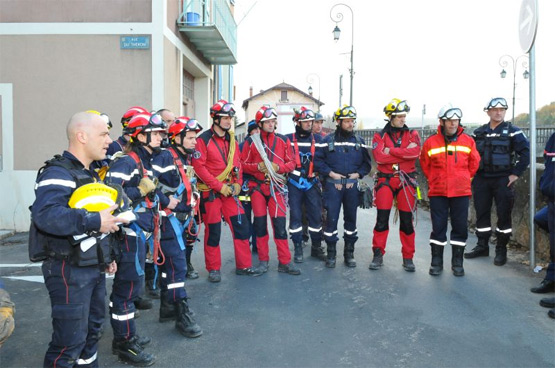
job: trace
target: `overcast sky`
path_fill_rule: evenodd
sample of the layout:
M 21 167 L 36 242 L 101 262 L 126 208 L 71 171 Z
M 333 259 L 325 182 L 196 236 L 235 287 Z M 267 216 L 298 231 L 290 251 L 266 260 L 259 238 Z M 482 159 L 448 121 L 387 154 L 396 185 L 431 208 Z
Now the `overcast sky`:
M 366 129 L 383 125 L 383 107 L 393 98 L 406 99 L 412 108 L 408 118 L 409 125 L 420 126 L 422 119 L 422 105 L 426 104 L 426 123 L 436 122 L 437 112 L 443 104 L 450 102 L 463 108 L 463 123 L 486 123 L 487 117 L 482 109 L 491 97 L 503 96 L 511 106 L 512 92 L 512 65 L 507 68 L 507 78 L 501 80 L 499 58 L 506 53 L 516 57 L 522 54 L 519 41 L 519 16 L 522 0 L 380 0 L 344 0 L 354 11 L 354 32 L 351 14 L 348 8 L 339 6 L 335 9 L 343 13 L 344 19 L 338 25 L 342 32 L 339 42 L 334 42 L 332 31 L 336 23 L 330 19 L 330 9 L 340 1 L 318 0 L 237 0 L 234 17 L 238 23 L 238 63 L 235 67 L 236 105 L 240 106 L 253 86 L 255 94 L 285 81 L 307 93 L 309 75 L 316 73 L 319 77 L 312 77 L 314 96 L 325 103 L 321 111 L 327 116 L 339 107 L 339 75 L 343 74 L 343 104 L 349 102 L 349 78 L 351 34 L 354 33 L 354 84 L 353 103 Z M 541 107 L 555 100 L 555 0 L 539 0 L 539 22 L 536 40 L 536 107 Z M 516 78 L 516 115 L 529 110 L 529 85 L 521 76 L 525 69 L 518 63 Z M 512 117 L 510 107 L 506 119 Z

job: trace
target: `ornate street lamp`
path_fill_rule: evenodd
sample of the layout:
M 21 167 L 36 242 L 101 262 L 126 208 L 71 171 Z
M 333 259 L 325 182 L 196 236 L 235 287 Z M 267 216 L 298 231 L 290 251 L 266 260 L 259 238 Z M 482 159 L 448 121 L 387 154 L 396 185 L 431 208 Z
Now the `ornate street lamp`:
M 354 104 L 353 103 L 353 78 L 354 74 L 353 61 L 353 56 L 354 34 L 354 14 L 352 8 L 346 4 L 342 3 L 339 3 L 332 6 L 330 10 L 330 16 L 331 20 L 335 22 L 336 25 L 333 31 L 334 39 L 335 41 L 339 40 L 340 35 L 341 31 L 338 26 L 338 23 L 342 21 L 344 17 L 343 13 L 336 11 L 334 15 L 334 8 L 341 6 L 345 7 L 350 10 L 352 19 L 352 34 L 351 43 L 350 62 L 351 66 L 349 72 L 350 70 L 350 105 Z
M 522 68 L 524 68 L 523 76 L 524 80 L 529 78 L 529 73 L 527 69 L 528 65 L 528 56 L 524 54 L 519 56 L 515 59 L 510 55 L 505 55 L 501 56 L 499 60 L 499 64 L 502 68 L 502 71 L 500 73 L 501 78 L 505 78 L 507 74 L 505 68 L 512 67 L 513 75 L 513 81 L 512 104 L 512 118 L 511 122 L 514 123 L 515 111 L 515 101 L 516 79 L 516 73 L 518 65 L 520 59 Z

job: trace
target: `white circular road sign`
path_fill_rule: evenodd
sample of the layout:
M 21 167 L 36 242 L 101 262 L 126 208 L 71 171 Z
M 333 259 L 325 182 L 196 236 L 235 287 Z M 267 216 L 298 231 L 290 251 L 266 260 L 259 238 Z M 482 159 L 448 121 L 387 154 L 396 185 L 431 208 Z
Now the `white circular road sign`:
M 520 44 L 523 52 L 528 53 L 533 45 L 534 43 L 537 30 L 538 18 L 537 13 L 536 0 L 523 0 L 520 11 L 519 20 L 519 34 Z

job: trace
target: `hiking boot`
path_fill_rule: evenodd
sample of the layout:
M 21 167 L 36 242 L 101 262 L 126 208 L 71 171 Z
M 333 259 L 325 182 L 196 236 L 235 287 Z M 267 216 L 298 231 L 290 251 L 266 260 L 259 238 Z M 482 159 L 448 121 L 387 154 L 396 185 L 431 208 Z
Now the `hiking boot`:
M 334 242 L 327 242 L 327 256 L 325 266 L 328 268 L 335 268 L 336 264 L 336 243 Z
M 289 264 L 281 264 L 281 262 L 278 266 L 278 272 L 286 273 L 292 275 L 300 275 L 301 273 L 301 271 L 293 265 L 294 264 L 290 262 Z
M 168 291 L 164 289 L 161 293 L 160 303 L 159 322 L 164 322 L 174 320 L 176 320 L 177 316 L 177 311 L 175 303 L 167 301 L 167 297 Z
M 210 272 L 209 270 L 208 281 L 213 283 L 217 283 L 221 281 L 221 275 L 220 270 L 211 270 Z
M 191 263 L 187 263 L 187 271 L 186 275 L 187 279 L 195 279 L 199 278 L 199 275 L 197 271 L 196 271 Z
M 256 268 L 250 267 L 251 268 L 236 269 L 236 275 L 256 276 L 259 276 L 263 274 L 264 273 L 260 271 Z
M 404 258 L 403 259 L 403 269 L 408 272 L 415 272 L 415 266 L 412 259 Z
M 148 353 L 144 352 L 143 348 L 139 345 L 137 335 L 128 340 L 114 341 L 113 348 L 117 354 L 119 359 L 124 362 L 136 366 L 143 367 L 150 366 L 154 364 L 155 360 L 154 356 Z
M 257 267 L 257 270 L 261 272 L 261 274 L 266 273 L 268 270 L 269 266 L 268 261 L 259 261 L 259 263 Z
M 463 256 L 465 247 L 463 246 L 452 245 L 452 269 L 454 276 L 464 276 L 463 260 Z
M 381 249 L 379 248 L 374 248 L 373 251 L 373 255 L 374 253 L 373 259 L 369 266 L 369 269 L 373 270 L 377 270 L 381 268 L 383 264 L 383 254 Z

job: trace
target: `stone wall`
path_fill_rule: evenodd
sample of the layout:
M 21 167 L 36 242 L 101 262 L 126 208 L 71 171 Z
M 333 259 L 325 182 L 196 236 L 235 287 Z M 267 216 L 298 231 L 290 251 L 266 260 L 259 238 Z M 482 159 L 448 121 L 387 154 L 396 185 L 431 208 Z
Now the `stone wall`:
M 513 235 L 511 239 L 510 245 L 524 250 L 529 251 L 530 228 L 529 225 L 529 168 L 524 174 L 515 184 L 516 195 L 512 215 L 512 223 Z M 536 230 L 535 234 L 536 252 L 537 263 L 547 263 L 549 259 L 549 247 L 548 234 L 542 230 L 535 226 Z M 418 179 L 422 197 L 421 204 L 424 207 L 429 207 L 427 194 L 428 190 L 427 182 L 417 161 L 419 175 Z M 476 216 L 472 200 L 471 201 L 468 224 L 470 232 L 474 232 Z M 536 211 L 547 205 L 546 201 L 542 194 L 536 188 Z M 544 164 L 537 164 L 537 181 L 544 172 Z M 494 205 L 492 209 L 492 228 L 495 228 L 497 218 Z M 469 247 L 474 247 L 474 244 L 468 244 Z

